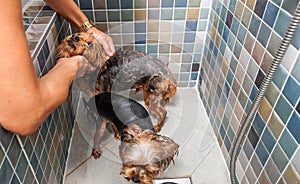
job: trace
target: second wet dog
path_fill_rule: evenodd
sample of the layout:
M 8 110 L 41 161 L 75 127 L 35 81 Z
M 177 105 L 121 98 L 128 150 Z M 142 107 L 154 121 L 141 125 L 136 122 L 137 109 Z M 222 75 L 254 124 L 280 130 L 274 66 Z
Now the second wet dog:
M 159 172 L 163 172 L 173 160 L 174 156 L 178 154 L 179 145 L 169 138 L 155 133 L 154 128 L 147 110 L 139 103 L 133 100 L 114 93 L 102 93 L 92 98 L 87 102 L 84 101 L 86 107 L 89 111 L 93 111 L 91 107 L 95 106 L 102 121 L 102 125 L 96 132 L 94 138 L 94 148 L 92 154 L 96 159 L 100 157 L 102 153 L 99 146 L 100 140 L 103 135 L 107 125 L 111 125 L 114 131 L 114 137 L 120 140 L 121 144 L 119 148 L 119 154 L 123 165 L 120 173 L 125 179 L 146 184 L 152 184 L 154 178 Z

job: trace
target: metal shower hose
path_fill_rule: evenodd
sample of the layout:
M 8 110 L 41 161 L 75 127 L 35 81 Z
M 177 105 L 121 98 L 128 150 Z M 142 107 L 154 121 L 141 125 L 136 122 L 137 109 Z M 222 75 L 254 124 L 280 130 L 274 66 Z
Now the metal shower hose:
M 300 1 L 294 14 L 292 18 L 289 26 L 278 49 L 270 67 L 267 74 L 264 79 L 254 100 L 249 112 L 244 120 L 240 129 L 239 130 L 238 135 L 233 145 L 230 163 L 230 176 L 232 184 L 236 184 L 238 183 L 236 175 L 236 161 L 242 147 L 247 136 L 253 120 L 253 118 L 270 84 L 274 75 L 280 64 L 290 44 L 292 39 L 296 32 L 300 22 Z

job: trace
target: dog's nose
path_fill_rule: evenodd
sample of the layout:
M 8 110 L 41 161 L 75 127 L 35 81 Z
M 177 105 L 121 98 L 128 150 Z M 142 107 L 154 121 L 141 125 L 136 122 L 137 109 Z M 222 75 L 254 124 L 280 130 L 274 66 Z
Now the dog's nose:
M 136 183 L 140 183 L 140 180 L 137 178 L 132 178 L 132 181 Z
M 72 41 L 74 42 L 78 42 L 80 40 L 79 36 L 73 34 L 71 38 Z

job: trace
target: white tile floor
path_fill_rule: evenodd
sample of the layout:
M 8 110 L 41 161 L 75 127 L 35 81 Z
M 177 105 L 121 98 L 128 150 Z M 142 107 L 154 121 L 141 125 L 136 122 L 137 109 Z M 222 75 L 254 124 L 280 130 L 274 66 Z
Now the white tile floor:
M 175 159 L 175 165 L 171 164 L 164 173 L 158 176 L 157 179 L 166 178 L 190 178 L 193 184 L 230 184 L 229 174 L 220 150 L 201 101 L 196 88 L 180 88 L 177 93 L 166 106 L 168 112 L 166 121 L 160 134 L 165 135 L 171 138 L 180 145 L 179 155 Z M 86 117 L 86 113 L 81 105 L 77 114 L 71 146 L 66 171 L 65 184 L 131 184 L 119 175 L 121 164 L 118 154 L 118 148 L 119 142 L 113 138 L 113 135 L 107 131 L 103 137 L 101 142 L 103 154 L 100 159 L 95 160 L 91 155 L 93 144 L 93 135 L 96 129 L 96 123 L 92 121 L 88 121 Z M 141 96 L 137 95 L 136 98 L 142 104 Z M 177 184 L 185 184 L 187 180 L 181 180 L 184 181 Z M 153 119 L 154 124 L 157 122 Z M 158 179 L 155 183 L 159 183 Z

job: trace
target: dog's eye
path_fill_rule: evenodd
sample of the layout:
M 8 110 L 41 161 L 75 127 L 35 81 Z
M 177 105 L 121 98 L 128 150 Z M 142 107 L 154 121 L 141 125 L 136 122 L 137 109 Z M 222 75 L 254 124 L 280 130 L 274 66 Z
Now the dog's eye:
M 88 47 L 93 47 L 93 43 L 89 42 L 88 43 Z

